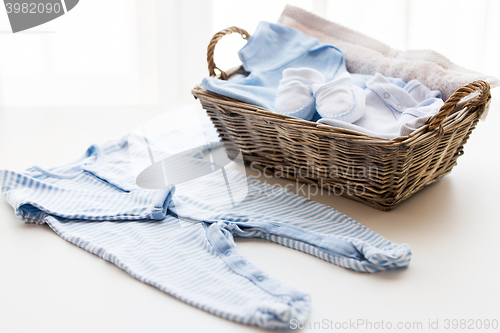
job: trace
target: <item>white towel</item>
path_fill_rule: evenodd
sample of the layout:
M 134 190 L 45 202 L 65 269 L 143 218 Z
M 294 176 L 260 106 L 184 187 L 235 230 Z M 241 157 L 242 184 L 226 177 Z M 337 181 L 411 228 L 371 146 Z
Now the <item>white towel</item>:
M 492 88 L 500 86 L 500 81 L 496 78 L 465 69 L 456 65 L 439 53 L 429 50 L 412 50 L 402 51 L 394 49 L 372 38 L 348 28 L 322 18 L 297 7 L 287 5 L 283 11 L 278 22 L 297 29 L 313 37 L 317 38 L 322 42 L 336 46 L 344 53 L 348 72 L 374 75 L 378 72 L 386 76 L 400 78 L 406 82 L 416 79 L 431 89 L 441 91 L 444 100 L 448 99 L 455 90 L 473 81 L 480 79 L 487 81 Z

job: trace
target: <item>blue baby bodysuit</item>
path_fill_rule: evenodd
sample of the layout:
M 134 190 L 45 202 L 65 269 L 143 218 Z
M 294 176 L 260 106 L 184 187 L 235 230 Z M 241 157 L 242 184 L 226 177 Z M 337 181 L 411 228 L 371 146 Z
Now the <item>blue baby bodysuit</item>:
M 246 198 L 230 209 L 219 209 L 226 195 L 218 186 L 221 170 L 181 184 L 161 190 L 148 190 L 137 187 L 131 167 L 130 136 L 120 140 L 112 141 L 90 147 L 81 159 L 68 165 L 48 170 L 40 167 L 31 168 L 22 173 L 4 170 L 0 171 L 1 191 L 19 218 L 28 223 L 47 224 L 64 239 L 114 264 L 142 282 L 149 284 L 189 304 L 220 317 L 240 323 L 270 329 L 290 329 L 290 320 L 305 321 L 308 317 L 310 296 L 280 282 L 253 265 L 237 251 L 234 237 L 261 238 L 307 253 L 340 266 L 362 272 L 372 272 L 408 266 L 412 254 L 408 245 L 392 243 L 354 220 L 327 206 L 311 201 L 286 189 L 278 188 L 247 177 L 235 170 L 226 170 L 226 176 L 230 184 L 245 182 L 249 188 L 232 187 L 233 196 Z M 189 141 L 192 137 L 187 129 L 185 136 L 177 130 L 175 139 Z M 151 142 L 153 156 L 160 156 L 165 151 L 155 151 L 162 145 Z M 171 142 L 172 132 L 158 138 L 163 144 Z M 192 162 L 196 164 L 200 154 L 193 153 Z
M 201 84 L 204 89 L 229 97 L 274 111 L 278 84 L 282 77 L 282 73 L 285 68 L 292 68 L 309 67 L 321 72 L 325 77 L 325 81 L 330 81 L 336 76 L 346 71 L 345 60 L 342 52 L 337 48 L 331 45 L 321 43 L 317 40 L 293 28 L 278 23 L 260 22 L 255 32 L 250 38 L 247 43 L 238 53 L 244 69 L 251 74 L 247 76 L 241 75 L 227 81 L 209 77 L 204 78 Z

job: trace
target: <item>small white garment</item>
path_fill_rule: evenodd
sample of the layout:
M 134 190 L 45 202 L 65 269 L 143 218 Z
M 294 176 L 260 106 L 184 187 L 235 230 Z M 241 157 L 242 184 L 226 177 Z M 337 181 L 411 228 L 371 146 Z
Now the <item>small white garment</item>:
M 321 118 L 336 119 L 351 123 L 361 118 L 365 108 L 365 98 L 363 89 L 353 85 L 351 75 L 345 72 L 336 77 L 335 79 L 325 83 L 325 78 L 323 74 L 312 68 L 303 67 L 301 68 L 288 68 L 283 71 L 283 77 L 280 81 L 277 91 L 276 104 L 276 109 L 278 113 L 295 117 L 307 120 L 311 120 L 316 116 L 317 120 L 316 110 Z
M 407 83 L 404 87 L 400 87 L 392 83 L 382 75 L 378 73 L 366 82 L 365 95 L 365 108 L 363 116 L 358 120 L 352 123 L 337 119 L 321 118 L 318 123 L 329 125 L 334 127 L 347 129 L 376 137 L 390 139 L 408 135 L 415 130 L 424 125 L 429 117 L 437 113 L 440 108 L 444 103 L 441 97 L 441 93 L 435 90 L 431 90 L 417 80 L 413 80 Z
M 365 109 L 365 92 L 360 88 L 351 84 L 352 81 L 351 76 L 348 72 L 344 72 L 335 79 L 325 84 L 313 84 L 312 89 L 316 102 L 316 107 L 317 111 L 322 118 L 341 120 L 352 124 L 363 116 Z
M 311 68 L 302 67 L 304 68 L 288 68 L 283 71 L 283 76 L 279 83 L 276 101 L 276 109 L 278 113 L 295 117 L 307 120 L 311 120 L 315 114 L 316 110 L 315 106 L 315 102 L 311 88 L 312 85 L 317 84 L 321 84 L 325 82 L 325 78 L 323 74 L 318 71 Z

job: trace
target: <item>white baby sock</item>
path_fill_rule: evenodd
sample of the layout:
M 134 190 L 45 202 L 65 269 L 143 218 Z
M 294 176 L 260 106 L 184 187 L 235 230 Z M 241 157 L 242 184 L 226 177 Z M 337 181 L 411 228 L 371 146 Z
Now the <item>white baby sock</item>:
M 313 84 L 312 87 L 313 94 L 316 100 L 316 109 L 322 118 L 341 120 L 350 123 L 352 123 L 359 119 L 363 116 L 365 109 L 365 92 L 359 87 L 351 85 L 351 77 L 349 73 L 345 72 L 340 75 L 335 79 L 324 84 Z
M 276 101 L 276 109 L 278 113 L 295 117 L 307 120 L 311 120 L 316 112 L 315 101 L 311 87 L 313 84 L 322 84 L 325 82 L 325 78 L 323 74 L 311 68 L 288 68 L 283 71 L 283 77 L 279 83 Z

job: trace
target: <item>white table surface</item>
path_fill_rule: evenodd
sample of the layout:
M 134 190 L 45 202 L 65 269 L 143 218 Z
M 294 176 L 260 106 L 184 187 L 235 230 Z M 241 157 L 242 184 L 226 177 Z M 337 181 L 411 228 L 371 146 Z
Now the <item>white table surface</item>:
M 312 295 L 312 305 L 309 319 L 311 323 L 331 320 L 335 323 L 347 323 L 365 319 L 375 325 L 372 330 L 362 326 L 341 331 L 346 332 L 381 332 L 375 326 L 391 322 L 394 331 L 438 332 L 442 331 L 457 332 L 462 330 L 444 329 L 446 320 L 459 319 L 500 319 L 500 227 L 498 191 L 500 187 L 498 144 L 498 129 L 500 117 L 500 91 L 493 91 L 493 99 L 487 121 L 479 123 L 452 173 L 416 194 L 391 212 L 382 212 L 346 198 L 333 195 L 314 196 L 314 200 L 332 206 L 394 242 L 411 244 L 413 255 L 409 268 L 371 274 L 350 271 L 304 253 L 262 240 L 237 240 L 238 250 L 257 266 L 286 283 Z M 154 288 L 138 281 L 111 264 L 63 240 L 46 226 L 24 224 L 14 216 L 13 209 L 1 198 L 0 203 L 0 332 L 247 332 L 259 330 L 224 320 L 185 304 Z M 48 167 L 67 163 L 79 158 L 90 144 L 120 137 L 138 125 L 164 112 L 155 108 L 123 107 L 0 109 L 0 168 L 21 171 L 35 164 Z M 423 328 L 394 330 L 396 324 L 421 323 Z M 440 329 L 428 329 L 429 321 L 437 321 Z M 499 332 L 500 328 L 495 330 L 471 330 L 479 332 Z M 304 331 L 330 331 L 324 328 Z M 271 180 L 285 185 L 285 180 Z

